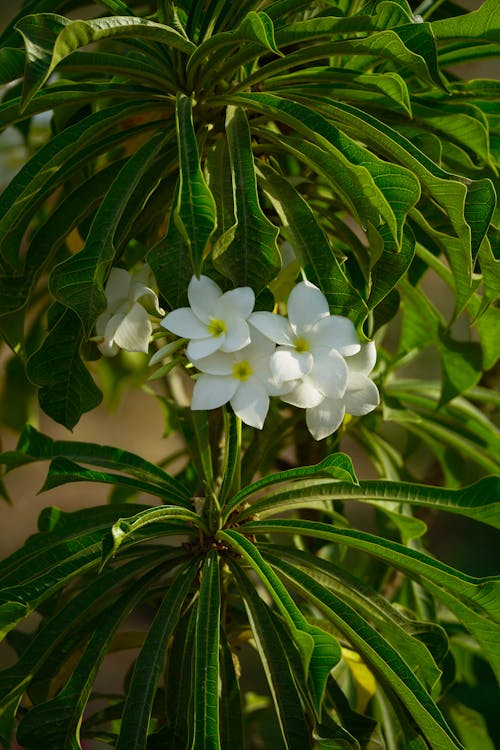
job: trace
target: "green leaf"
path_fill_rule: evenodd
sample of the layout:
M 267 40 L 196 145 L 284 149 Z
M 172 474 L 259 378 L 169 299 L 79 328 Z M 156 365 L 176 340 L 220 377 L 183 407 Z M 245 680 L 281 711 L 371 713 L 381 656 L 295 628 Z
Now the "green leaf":
M 262 211 L 258 196 L 249 125 L 243 108 L 227 107 L 226 127 L 231 165 L 235 211 L 237 223 L 228 229 L 218 240 L 212 252 L 213 262 L 218 271 L 232 280 L 235 285 L 240 286 L 248 285 L 258 294 L 278 273 L 281 266 L 281 258 L 276 243 L 278 229 L 273 225 Z
M 120 732 L 116 746 L 117 750 L 146 750 L 148 730 L 154 697 L 164 660 L 164 655 L 170 638 L 176 626 L 183 603 L 187 596 L 199 567 L 199 559 L 193 559 L 177 572 L 174 579 L 158 609 L 148 632 L 143 646 L 135 664 L 128 690 L 120 727 Z
M 352 608 L 314 580 L 310 575 L 278 559 L 275 564 L 299 590 L 303 596 L 309 600 L 337 626 L 341 629 L 369 666 L 374 671 L 382 685 L 389 687 L 396 693 L 417 724 L 420 731 L 431 745 L 437 748 L 462 749 L 461 745 L 453 735 L 439 709 L 430 697 L 404 659 L 371 625 Z
M 110 147 L 116 145 L 127 138 L 128 132 L 121 129 L 120 124 L 127 116 L 144 110 L 144 105 L 128 107 L 121 104 L 92 114 L 54 136 L 49 142 L 40 148 L 37 152 L 15 176 L 0 196 L 0 248 L 7 263 L 11 266 L 17 266 L 21 239 L 26 230 L 26 221 L 31 220 L 41 200 L 49 195 L 72 173 L 79 168 L 88 165 L 88 160 Z M 79 99 L 83 96 L 77 92 Z M 46 105 L 51 106 L 48 100 Z
M 358 484 L 351 459 L 345 453 L 335 453 L 327 457 L 317 464 L 310 466 L 296 468 L 268 475 L 244 487 L 230 500 L 225 509 L 225 521 L 229 515 L 250 496 L 254 493 L 258 494 L 264 489 L 275 484 L 311 478 L 332 478 L 339 481 Z
M 330 590 L 339 598 L 355 609 L 363 618 L 371 623 L 375 628 L 407 662 L 422 684 L 431 692 L 437 687 L 442 672 L 436 662 L 440 663 L 447 653 L 448 643 L 444 630 L 436 625 L 409 619 L 379 593 L 344 569 L 321 557 L 289 546 L 266 544 L 259 546 L 265 558 L 278 567 L 281 560 L 288 560 L 312 577 L 320 584 Z
M 67 483 L 76 482 L 92 482 L 110 484 L 116 487 L 123 487 L 131 489 L 137 492 L 144 492 L 160 498 L 166 503 L 178 505 L 188 509 L 192 508 L 190 501 L 180 500 L 168 490 L 160 489 L 158 485 L 150 484 L 141 480 L 114 473 L 109 473 L 85 468 L 74 462 L 62 457 L 58 457 L 51 462 L 45 482 L 40 492 L 49 490 Z
M 180 172 L 180 179 L 177 205 L 174 209 L 174 220 L 184 240 L 190 251 L 192 264 L 196 274 L 200 275 L 202 262 L 209 239 L 215 228 L 216 216 L 215 202 L 201 170 L 192 113 L 193 99 L 179 92 L 177 96 L 176 117 Z
M 498 41 L 500 30 L 500 9 L 496 0 L 485 0 L 478 9 L 467 14 L 436 20 L 431 23 L 432 30 L 437 40 L 450 39 L 472 39 L 476 38 L 482 41 L 490 40 L 494 42 Z
M 79 732 L 82 715 L 90 695 L 94 679 L 103 658 L 108 650 L 111 639 L 122 621 L 135 607 L 147 591 L 150 578 L 149 572 L 133 585 L 101 615 L 82 656 L 65 685 L 55 698 L 35 706 L 28 712 L 19 726 L 17 736 L 19 742 L 34 750 L 41 750 L 48 745 L 66 750 L 75 750 L 80 747 Z
M 127 583 L 138 573 L 158 565 L 159 550 L 130 561 L 119 568 L 106 571 L 93 580 L 80 592 L 73 597 L 52 617 L 46 620 L 16 663 L 0 672 L 0 738 L 7 745 L 14 723 L 17 707 L 28 685 L 50 654 L 61 646 L 73 628 L 92 621 L 109 603 L 109 597 L 116 588 Z M 179 555 L 179 550 L 174 550 L 173 555 L 176 559 Z M 172 555 L 170 550 L 167 555 Z
M 257 500 L 252 500 L 250 491 L 245 493 L 245 502 L 250 504 L 239 513 L 239 522 L 255 514 L 272 514 L 308 505 L 318 500 L 329 501 L 354 499 L 359 502 L 365 502 L 377 506 L 385 503 L 402 504 L 454 513 L 500 529 L 500 479 L 495 476 L 485 477 L 468 487 L 457 489 L 448 489 L 415 483 L 380 480 L 362 480 L 358 484 L 330 481 L 318 478 L 317 482 L 307 478 L 269 493 L 264 497 L 259 497 L 259 492 L 265 485 L 258 482 L 253 485 Z
M 223 631 L 221 631 L 221 687 L 220 712 L 220 724 L 221 746 L 230 750 L 239 750 L 245 747 L 243 719 L 240 690 L 233 660 L 233 653 Z
M 363 532 L 337 528 L 333 531 L 331 526 L 318 522 L 297 521 L 288 519 L 248 523 L 241 527 L 246 533 L 254 534 L 265 533 L 277 533 L 302 534 L 337 543 L 344 543 L 350 547 L 363 551 L 402 571 L 409 577 L 419 582 L 450 609 L 473 635 L 484 650 L 495 673 L 500 677 L 500 658 L 494 646 L 500 620 L 500 580 L 496 578 L 474 578 L 445 565 L 422 553 L 391 541 Z
M 181 483 L 155 464 L 149 462 L 133 453 L 118 448 L 91 443 L 76 441 L 55 440 L 39 432 L 32 426 L 27 424 L 20 437 L 15 451 L 11 451 L 0 454 L 0 462 L 7 466 L 8 470 L 37 460 L 51 460 L 58 457 L 70 459 L 91 465 L 108 468 L 134 476 L 141 481 L 157 487 L 163 494 L 167 494 L 181 504 L 190 499 L 190 492 Z
M 110 532 L 103 540 L 102 546 L 101 569 L 115 556 L 121 546 L 140 530 L 146 527 L 152 526 L 150 538 L 161 535 L 163 526 L 165 527 L 165 534 L 174 533 L 178 528 L 180 533 L 187 528 L 191 531 L 191 526 L 204 528 L 200 516 L 190 510 L 174 506 L 163 505 L 158 507 L 152 507 L 140 512 L 133 516 L 119 519 L 114 523 Z
M 106 303 L 103 286 L 107 273 L 115 255 L 115 237 L 118 225 L 141 178 L 157 157 L 168 136 L 161 132 L 152 136 L 126 163 L 117 176 L 100 206 L 92 223 L 84 248 L 78 253 L 56 267 L 50 276 L 50 288 L 55 297 L 63 304 L 76 312 L 81 320 L 85 337 L 90 336 L 96 318 L 105 309 Z
M 41 407 L 52 419 L 70 429 L 76 425 L 83 413 L 91 410 L 98 406 L 102 399 L 102 395 L 84 364 L 80 352 L 83 334 L 81 321 L 72 310 L 66 309 L 49 332 L 41 345 L 28 360 L 26 371 L 31 382 L 39 387 L 39 401 Z
M 221 51 L 227 58 L 231 53 L 231 48 L 239 48 L 243 42 L 255 45 L 278 55 L 282 55 L 275 45 L 273 24 L 266 12 L 249 11 L 236 29 L 212 35 L 200 44 L 198 46 L 188 60 L 186 67 L 186 73 L 191 84 L 195 80 L 197 72 L 209 71 L 211 61 L 201 62 L 211 55 L 218 52 L 217 59 L 221 58 Z
M 272 569 L 264 560 L 255 546 L 248 541 L 242 534 L 232 530 L 220 531 L 218 537 L 228 543 L 243 556 L 255 571 L 266 587 L 285 620 L 301 655 L 304 671 L 308 681 L 311 697 L 317 716 L 321 716 L 321 709 L 327 678 L 332 668 L 341 658 L 340 646 L 337 640 L 320 628 L 310 624 L 298 608 L 281 582 Z
M 230 96 L 232 101 L 244 103 L 251 108 L 278 119 L 295 129 L 304 140 L 294 146 L 298 159 L 302 155 L 315 162 L 316 169 L 324 174 L 340 192 L 351 212 L 361 218 L 363 223 L 369 222 L 376 227 L 383 221 L 387 224 L 396 243 L 400 248 L 403 223 L 407 213 L 417 201 L 420 195 L 420 188 L 414 174 L 404 167 L 380 159 L 372 152 L 361 146 L 312 108 L 311 104 L 306 105 L 267 93 L 241 93 Z M 285 144 L 288 140 L 279 136 Z M 271 131 L 265 131 L 268 136 Z
M 194 691 L 193 682 L 194 678 L 193 669 L 194 642 L 197 610 L 196 606 L 185 612 L 174 633 L 170 649 L 165 679 L 166 701 L 166 709 L 168 721 L 167 734 L 158 750 L 169 747 L 171 742 L 175 747 L 184 748 L 190 747 L 193 734 L 193 695 Z
M 24 68 L 25 56 L 24 51 L 14 48 L 5 47 L 0 50 L 0 87 L 14 80 L 22 77 Z
M 166 236 L 153 246 L 146 256 L 146 261 L 153 271 L 160 293 L 166 300 L 171 309 L 176 309 L 188 304 L 187 292 L 188 286 L 194 272 L 192 259 L 189 247 L 175 220 L 174 210 L 170 214 Z M 177 205 L 179 192 L 179 180 L 174 194 L 173 205 Z
M 219 681 L 220 677 L 219 662 L 220 628 L 221 596 L 219 562 L 217 550 L 211 550 L 206 556 L 202 571 L 194 641 L 194 733 L 192 750 L 220 750 L 219 717 Z
M 257 174 L 262 188 L 271 200 L 281 220 L 286 233 L 302 265 L 310 267 L 309 280 L 317 285 L 324 292 L 333 313 L 347 315 L 351 314 L 360 315 L 367 312 L 362 297 L 350 282 L 336 257 L 324 232 L 309 205 L 294 188 L 290 181 L 262 162 L 257 168 Z
M 480 343 L 469 341 L 458 341 L 454 339 L 445 331 L 441 329 L 438 340 L 438 348 L 441 360 L 443 381 L 442 390 L 439 405 L 441 406 L 466 391 L 477 383 L 482 374 L 482 353 Z
M 292 653 L 297 645 L 290 636 L 286 641 L 277 631 L 267 606 L 262 600 L 256 590 L 253 581 L 250 581 L 235 560 L 229 558 L 228 562 L 234 574 L 243 597 L 256 645 L 272 695 L 286 750 L 306 750 L 311 747 L 310 733 L 304 717 L 304 712 L 287 655 Z
M 16 25 L 16 29 L 22 34 L 25 41 L 27 57 L 23 96 L 25 107 L 43 85 L 61 61 L 80 47 L 108 38 L 128 37 L 158 42 L 166 46 L 186 52 L 191 52 L 195 47 L 190 41 L 173 29 L 139 17 L 129 16 L 102 18 L 86 21 L 72 20 L 53 14 L 38 13 L 33 15 L 23 17 Z

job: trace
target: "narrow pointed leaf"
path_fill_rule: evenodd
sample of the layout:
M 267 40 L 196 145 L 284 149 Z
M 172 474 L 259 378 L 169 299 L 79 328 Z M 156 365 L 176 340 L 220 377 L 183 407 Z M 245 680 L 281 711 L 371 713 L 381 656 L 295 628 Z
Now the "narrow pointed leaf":
M 86 21 L 73 21 L 54 14 L 36 13 L 38 14 L 23 17 L 16 25 L 17 30 L 24 36 L 27 52 L 27 67 L 25 76 L 24 99 L 26 105 L 49 77 L 59 62 L 80 47 L 108 38 L 132 37 L 151 40 L 187 52 L 193 51 L 194 44 L 173 29 L 135 16 L 127 16 L 103 18 Z
M 348 605 L 337 598 L 332 592 L 327 590 L 306 573 L 278 559 L 276 564 L 299 589 L 302 595 L 310 600 L 340 628 L 374 671 L 381 683 L 388 686 L 394 690 L 418 725 L 420 731 L 433 747 L 451 750 L 462 750 L 462 746 L 452 733 L 439 709 L 417 679 L 402 656 L 385 641 L 364 618 L 360 616 Z
M 322 290 L 329 302 L 332 313 L 347 315 L 354 313 L 360 315 L 366 311 L 366 307 L 359 293 L 350 282 L 335 255 L 323 230 L 317 221 L 311 208 L 286 178 L 280 175 L 268 165 L 259 164 L 257 172 L 262 189 L 271 199 L 299 259 L 311 268 L 308 278 Z
M 194 733 L 192 750 L 220 750 L 219 717 L 219 685 L 220 675 L 219 658 L 221 598 L 219 560 L 217 552 L 214 550 L 208 553 L 203 566 L 196 623 L 194 646 Z
M 318 717 L 321 713 L 321 707 L 327 678 L 331 670 L 340 659 L 341 655 L 339 643 L 329 634 L 320 628 L 310 624 L 296 606 L 289 594 L 270 566 L 266 563 L 254 545 L 249 542 L 243 535 L 231 530 L 220 532 L 220 537 L 229 543 L 245 558 L 259 576 L 270 593 L 291 631 L 301 654 L 305 673 L 309 680 L 312 698 Z
M 94 466 L 107 468 L 122 472 L 133 476 L 152 485 L 157 485 L 172 496 L 185 501 L 190 498 L 190 492 L 177 480 L 155 464 L 149 462 L 133 453 L 114 447 L 77 441 L 55 440 L 39 432 L 32 425 L 26 425 L 20 437 L 15 451 L 11 451 L 0 454 L 0 463 L 4 464 L 9 469 L 39 460 L 50 460 L 59 457 L 77 461 Z
M 180 180 L 177 206 L 174 210 L 174 219 L 186 244 L 190 249 L 192 264 L 196 274 L 200 275 L 202 262 L 208 241 L 215 227 L 216 215 L 215 202 L 201 170 L 192 113 L 193 102 L 192 98 L 180 93 L 177 96 L 176 117 L 180 172 Z
M 119 173 L 99 208 L 91 227 L 85 246 L 81 251 L 55 268 L 51 275 L 50 282 L 51 291 L 60 302 L 75 311 L 81 320 L 85 337 L 90 336 L 96 318 L 105 309 L 106 303 L 103 286 L 108 270 L 114 258 L 116 250 L 114 242 L 118 224 L 141 177 L 158 155 L 165 141 L 165 133 L 157 133 L 148 140 L 128 161 Z
M 309 730 L 306 723 L 303 710 L 287 654 L 297 647 L 291 637 L 287 642 L 279 636 L 267 607 L 256 591 L 254 586 L 234 560 L 229 561 L 242 593 L 255 640 L 273 698 L 286 750 L 307 750 L 311 745 Z
M 235 211 L 237 223 L 226 231 L 218 240 L 212 254 L 215 267 L 224 275 L 229 277 L 236 286 L 249 286 L 257 293 L 277 275 L 281 266 L 281 259 L 276 243 L 278 230 L 269 220 L 263 212 L 259 202 L 249 127 L 245 112 L 240 108 L 229 107 L 227 111 L 226 127 L 231 165 Z
M 116 746 L 117 750 L 146 750 L 148 730 L 154 697 L 164 660 L 168 642 L 177 623 L 183 603 L 187 596 L 199 566 L 199 561 L 195 558 L 178 571 L 163 600 L 148 631 L 144 644 L 135 664 L 122 717 L 119 737 Z

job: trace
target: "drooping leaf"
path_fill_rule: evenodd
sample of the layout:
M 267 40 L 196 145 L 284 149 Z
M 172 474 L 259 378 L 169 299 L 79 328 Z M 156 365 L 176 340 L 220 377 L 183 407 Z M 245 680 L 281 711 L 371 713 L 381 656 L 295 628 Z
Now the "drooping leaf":
M 9 469 L 39 460 L 51 460 L 58 457 L 77 461 L 94 466 L 107 468 L 125 473 L 151 485 L 156 485 L 164 492 L 181 502 L 189 500 L 190 492 L 179 482 L 158 466 L 130 452 L 114 447 L 76 441 L 55 440 L 39 432 L 32 426 L 27 424 L 20 437 L 15 451 L 10 451 L 0 454 L 0 461 Z
M 54 14 L 37 13 L 23 18 L 16 25 L 17 30 L 22 34 L 25 41 L 27 53 L 27 64 L 24 80 L 24 105 L 27 104 L 48 79 L 58 63 L 80 47 L 108 38 L 128 37 L 145 39 L 158 42 L 186 52 L 192 52 L 194 45 L 174 29 L 139 17 L 129 16 L 102 18 L 85 21 L 79 20 L 73 21 Z
M 65 309 L 47 335 L 41 346 L 32 354 L 27 364 L 27 374 L 32 383 L 40 387 L 38 396 L 41 407 L 52 419 L 70 429 L 76 425 L 82 414 L 97 407 L 101 401 L 102 395 L 84 364 L 80 351 L 83 339 L 83 334 L 81 321 L 73 310 Z

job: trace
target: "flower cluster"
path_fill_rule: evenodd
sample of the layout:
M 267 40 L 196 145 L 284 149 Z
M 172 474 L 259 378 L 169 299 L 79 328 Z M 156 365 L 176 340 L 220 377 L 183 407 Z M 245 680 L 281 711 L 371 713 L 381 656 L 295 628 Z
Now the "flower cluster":
M 316 286 L 306 281 L 298 283 L 290 294 L 287 304 L 287 317 L 273 313 L 253 310 L 255 299 L 253 291 L 247 286 L 224 293 L 208 276 L 192 277 L 188 290 L 189 306 L 170 312 L 160 323 L 169 331 L 188 340 L 186 354 L 199 373 L 194 388 L 191 409 L 215 409 L 228 402 L 237 416 L 248 425 L 261 429 L 268 413 L 270 396 L 279 396 L 284 402 L 306 409 L 306 423 L 313 437 L 318 440 L 332 434 L 341 424 L 345 414 L 364 415 L 375 409 L 379 402 L 379 392 L 369 376 L 375 364 L 376 352 L 373 342 L 361 346 L 352 321 L 342 316 L 331 315 L 326 298 Z

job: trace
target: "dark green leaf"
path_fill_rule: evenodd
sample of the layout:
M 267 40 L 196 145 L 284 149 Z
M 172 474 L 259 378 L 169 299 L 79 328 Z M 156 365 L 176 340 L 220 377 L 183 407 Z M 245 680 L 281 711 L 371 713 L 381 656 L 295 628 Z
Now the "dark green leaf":
M 200 275 L 202 262 L 209 239 L 215 227 L 216 215 L 215 202 L 201 170 L 192 113 L 193 99 L 180 93 L 177 96 L 176 118 L 179 155 L 180 179 L 177 205 L 174 209 L 174 220 L 190 252 L 192 265 L 196 274 Z
M 72 310 L 66 309 L 61 315 L 40 346 L 29 359 L 27 365 L 27 374 L 32 383 L 40 387 L 39 396 L 40 407 L 53 419 L 71 430 L 76 425 L 83 413 L 91 410 L 98 406 L 102 399 L 102 395 L 84 364 L 80 352 L 83 336 L 81 321 Z
M 311 747 L 310 733 L 304 717 L 304 712 L 290 666 L 288 655 L 296 649 L 296 644 L 290 636 L 286 641 L 278 634 L 267 606 L 262 600 L 256 590 L 253 581 L 249 580 L 235 560 L 228 560 L 244 599 L 250 623 L 257 647 L 271 691 L 286 750 L 306 750 Z
M 148 632 L 143 646 L 135 664 L 122 717 L 119 736 L 116 746 L 117 750 L 146 750 L 147 737 L 153 701 L 164 660 L 165 651 L 172 633 L 177 623 L 181 608 L 192 584 L 199 567 L 199 560 L 193 559 L 178 571 L 159 608 Z
M 199 601 L 196 622 L 194 645 L 194 733 L 192 750 L 220 750 L 219 717 L 219 682 L 220 678 L 219 659 L 221 598 L 219 563 L 218 553 L 213 549 L 207 555 L 202 569 Z
M 276 243 L 278 231 L 262 211 L 258 196 L 249 125 L 243 109 L 228 106 L 226 122 L 226 127 L 231 165 L 235 211 L 237 223 L 228 229 L 217 241 L 212 253 L 215 267 L 219 272 L 228 277 L 238 286 L 248 285 L 257 293 L 277 275 L 281 266 L 281 259 Z
M 131 157 L 120 171 L 99 208 L 88 235 L 85 246 L 81 251 L 56 267 L 50 276 L 50 288 L 55 297 L 63 304 L 75 311 L 81 320 L 85 337 L 90 336 L 96 318 L 105 309 L 106 303 L 103 287 L 106 276 L 115 254 L 115 236 L 118 224 L 124 214 L 128 203 L 141 178 L 158 154 L 168 136 L 161 132 L 154 135 Z

